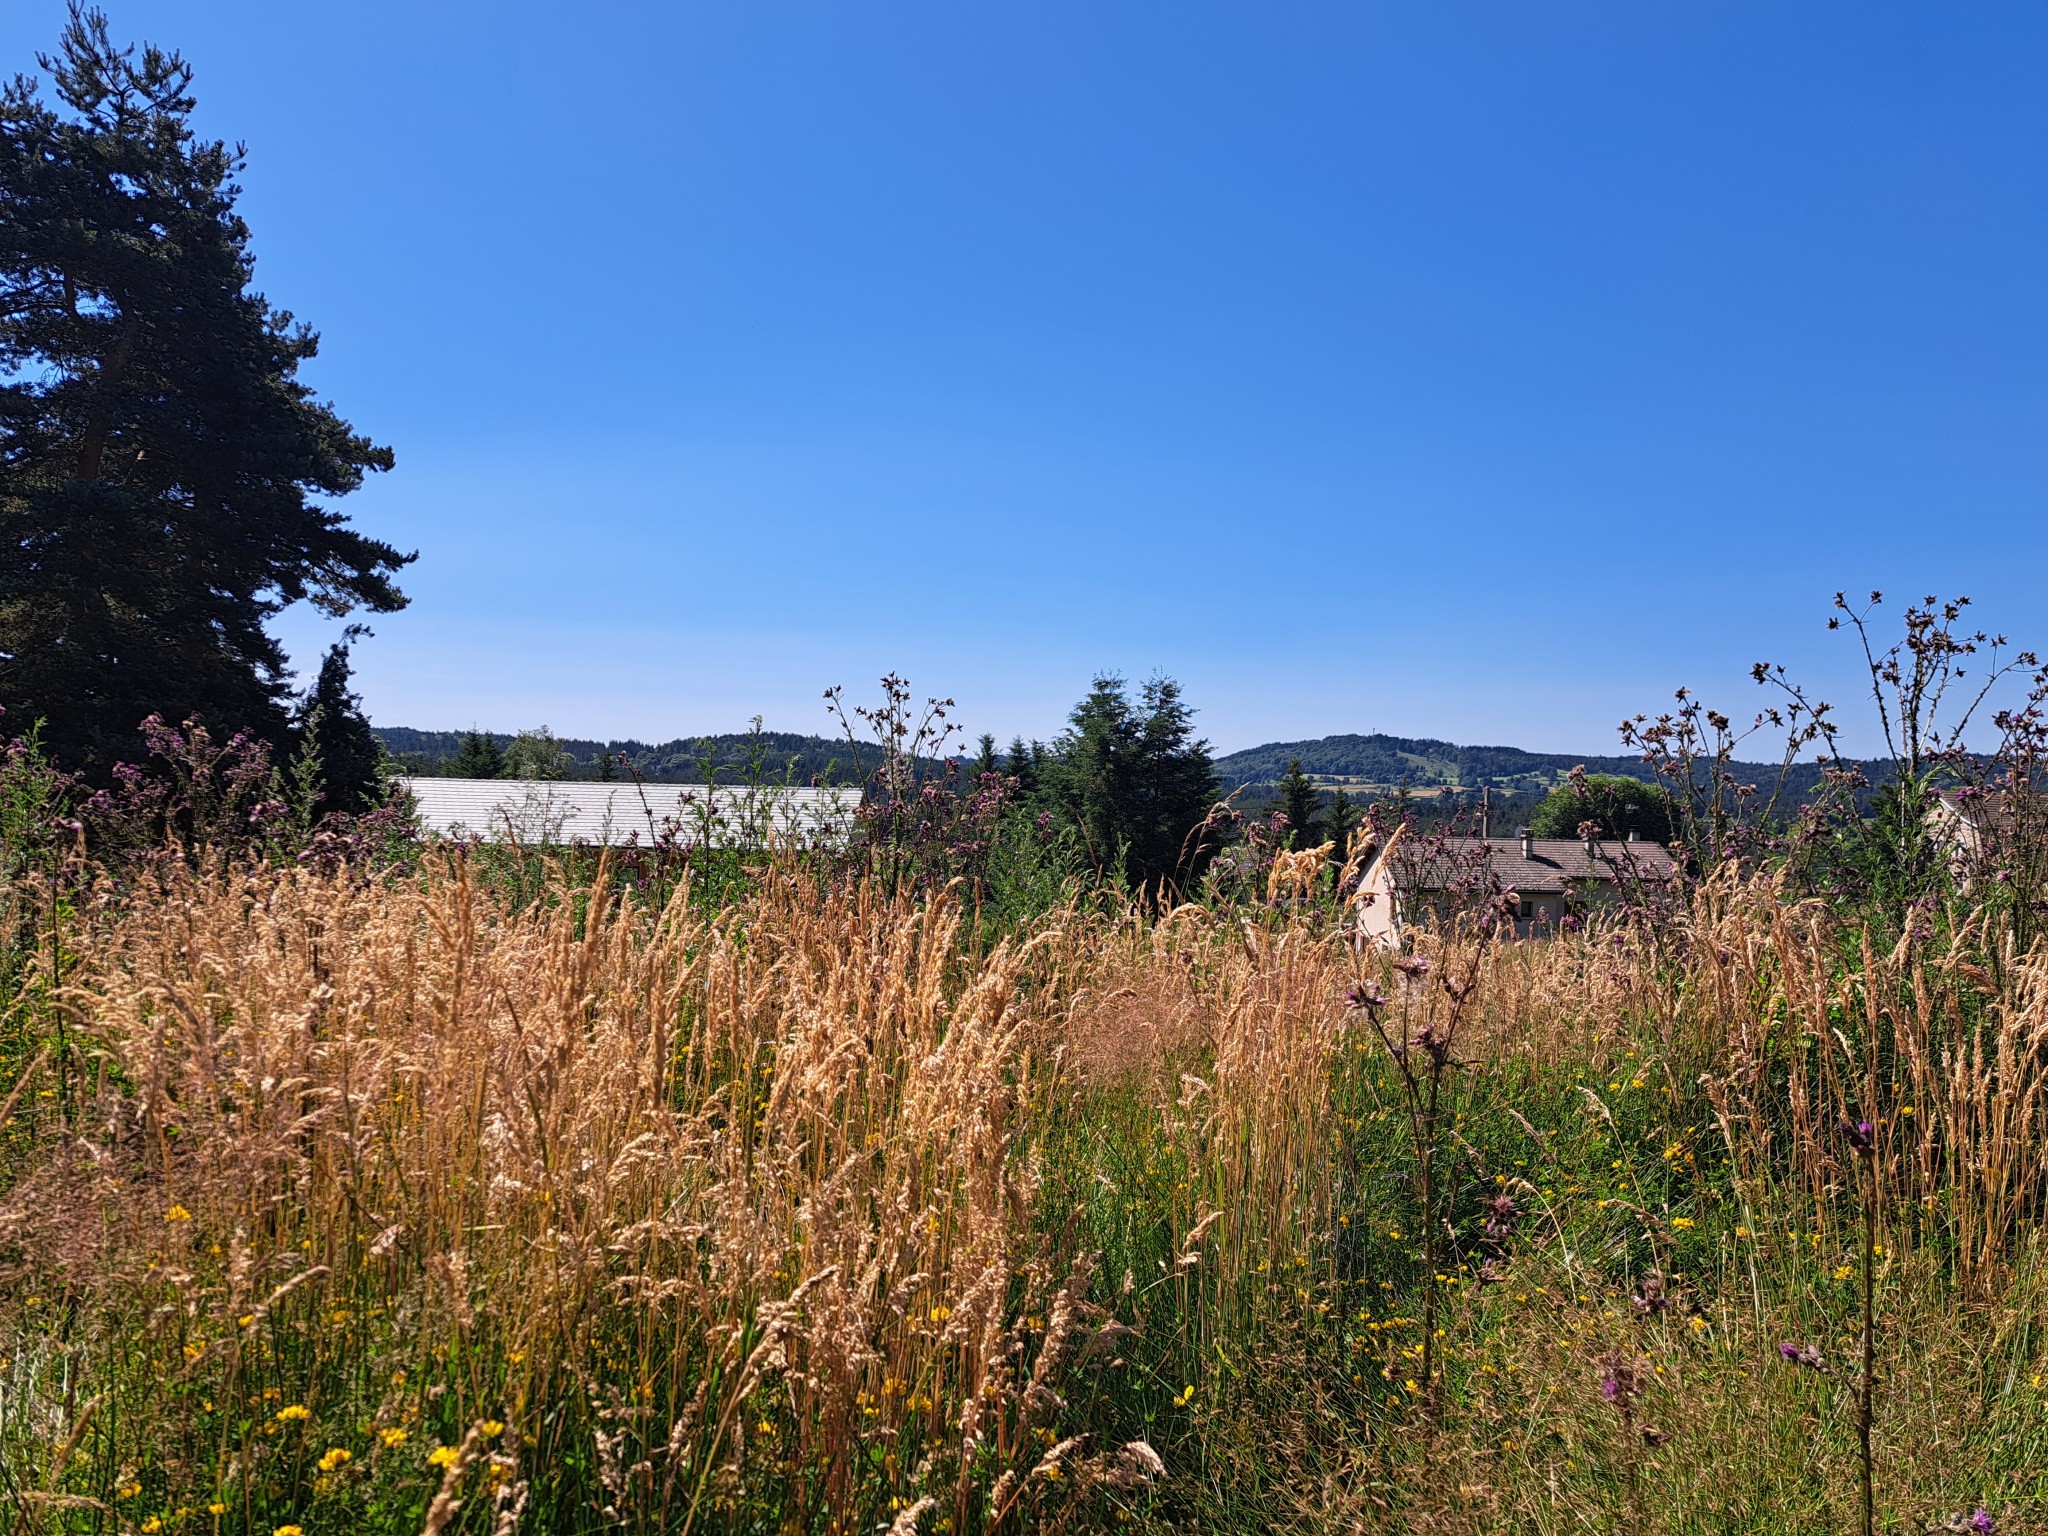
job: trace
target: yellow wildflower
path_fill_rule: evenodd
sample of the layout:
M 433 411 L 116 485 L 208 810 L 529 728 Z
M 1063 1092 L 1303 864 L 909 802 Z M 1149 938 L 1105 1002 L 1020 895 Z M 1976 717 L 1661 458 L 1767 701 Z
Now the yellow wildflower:
M 485 1438 L 494 1438 L 503 1433 L 505 1427 L 502 1422 L 495 1420 L 486 1420 L 479 1426 L 482 1434 Z
M 403 1444 L 408 1437 L 408 1433 L 405 1429 L 397 1427 L 387 1427 L 381 1433 L 380 1438 L 384 1447 L 393 1448 Z
M 318 1470 L 323 1473 L 330 1473 L 352 1460 L 352 1453 L 345 1448 L 335 1447 L 329 1449 L 317 1462 Z
M 445 1467 L 451 1465 L 458 1459 L 459 1453 L 456 1447 L 443 1445 L 431 1452 L 427 1458 L 430 1465 Z
M 1693 1228 L 1696 1224 L 1693 1219 L 1685 1217 L 1678 1217 L 1673 1220 L 1672 1226 L 1678 1230 L 1688 1230 Z
M 175 1223 L 188 1221 L 192 1219 L 190 1212 L 180 1204 L 174 1204 L 166 1211 L 164 1219 L 168 1222 Z
M 310 1410 L 300 1404 L 292 1404 L 280 1409 L 275 1416 L 279 1422 L 289 1422 L 302 1421 L 310 1418 Z

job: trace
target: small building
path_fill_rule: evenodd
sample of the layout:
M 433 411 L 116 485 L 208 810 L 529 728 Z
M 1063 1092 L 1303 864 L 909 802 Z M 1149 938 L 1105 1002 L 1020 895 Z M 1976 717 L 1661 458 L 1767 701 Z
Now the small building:
M 1396 836 L 1365 871 L 1357 894 L 1359 932 L 1373 943 L 1397 946 L 1403 929 L 1425 911 L 1443 911 L 1497 892 L 1513 892 L 1520 900 L 1514 930 L 1518 938 L 1554 934 L 1570 912 L 1582 913 L 1613 902 L 1635 886 L 1666 886 L 1680 873 L 1679 859 L 1667 848 L 1639 840 L 1534 838 L 1525 830 L 1515 837 L 1455 837 L 1409 832 Z
M 432 835 L 513 841 L 533 845 L 649 846 L 669 842 L 701 847 L 754 845 L 782 839 L 843 838 L 862 799 L 857 788 L 444 778 L 401 777 L 422 828 Z

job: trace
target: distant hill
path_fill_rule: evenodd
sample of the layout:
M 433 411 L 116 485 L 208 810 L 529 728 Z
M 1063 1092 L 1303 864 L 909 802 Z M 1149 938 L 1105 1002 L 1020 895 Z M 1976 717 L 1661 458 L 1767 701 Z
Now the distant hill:
M 1531 805 L 1575 767 L 1654 781 L 1653 773 L 1637 756 L 1541 753 L 1506 746 L 1464 746 L 1442 741 L 1371 734 L 1270 743 L 1219 757 L 1215 765 L 1224 790 L 1258 791 L 1279 782 L 1297 756 L 1305 772 L 1325 788 L 1344 787 L 1356 796 L 1395 791 L 1492 790 L 1504 807 L 1526 797 Z M 650 782 L 702 782 L 707 757 L 719 782 L 740 780 L 757 752 L 762 775 L 778 781 L 852 783 L 859 777 L 846 739 L 765 730 L 757 735 L 732 733 L 651 744 L 633 739 L 559 739 L 573 761 L 572 777 L 595 778 L 605 751 Z M 392 727 L 376 727 L 374 732 L 405 771 L 435 776 L 458 753 L 465 732 Z M 1820 782 L 1817 764 L 1797 765 L 1787 786 L 1795 800 L 1804 798 Z M 1775 763 L 1736 764 L 1746 781 L 1769 786 L 1778 774 Z M 859 762 L 869 772 L 878 763 L 878 748 L 863 742 Z M 514 739 L 506 732 L 488 732 L 502 749 Z M 929 772 L 941 766 L 935 759 L 920 765 Z M 1879 764 L 1864 765 L 1875 782 Z
M 1341 786 L 1356 792 L 1440 788 L 1489 789 L 1520 795 L 1540 794 L 1555 786 L 1572 768 L 1583 765 L 1589 772 L 1627 776 L 1654 782 L 1657 776 L 1638 756 L 1540 753 L 1505 746 L 1466 746 L 1430 739 L 1411 739 L 1377 734 L 1331 736 L 1314 740 L 1265 744 L 1217 758 L 1216 768 L 1226 790 L 1274 784 L 1284 776 L 1291 760 L 1299 757 L 1304 773 L 1326 786 Z M 1787 780 L 1793 798 L 1803 798 L 1820 783 L 1819 764 L 1797 764 Z M 1747 763 L 1734 765 L 1747 781 L 1768 787 L 1776 781 L 1777 764 Z
M 628 776 L 626 765 L 649 782 L 704 782 L 707 759 L 718 782 L 733 782 L 745 777 L 750 761 L 758 751 L 760 773 L 779 782 L 787 775 L 799 782 L 853 783 L 857 778 L 852 750 L 846 740 L 765 730 L 757 735 L 734 733 L 651 744 L 632 739 L 597 740 L 558 738 L 574 763 L 572 777 L 597 778 L 601 756 L 608 750 L 620 764 L 620 777 Z M 396 726 L 373 728 L 387 751 L 409 772 L 437 776 L 459 751 L 466 732 L 425 730 Z M 879 759 L 879 750 L 871 744 L 861 745 L 861 767 L 871 772 Z M 506 732 L 486 732 L 502 748 L 514 739 Z

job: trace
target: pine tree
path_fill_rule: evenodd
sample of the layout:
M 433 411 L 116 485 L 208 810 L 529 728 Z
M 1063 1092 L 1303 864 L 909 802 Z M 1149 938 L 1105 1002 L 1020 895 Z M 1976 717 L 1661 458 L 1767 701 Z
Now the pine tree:
M 302 702 L 299 714 L 301 749 L 317 762 L 316 783 L 321 795 L 319 812 L 358 815 L 381 802 L 383 752 L 356 694 L 350 690 L 350 647 L 362 630 L 352 625 L 343 640 L 329 649 L 314 685 Z
M 998 772 L 998 757 L 993 734 L 984 732 L 980 737 L 978 744 L 978 754 L 972 769 L 973 775 L 976 780 Z
M 1016 736 L 1012 741 L 1005 755 L 1004 767 L 1007 774 L 1018 781 L 1019 800 L 1028 802 L 1034 798 L 1039 787 L 1038 754 L 1034 745 L 1028 746 L 1022 736 Z
M 1346 791 L 1339 788 L 1333 791 L 1326 824 L 1326 835 L 1333 845 L 1331 855 L 1333 862 L 1341 864 L 1347 855 L 1347 842 L 1361 820 L 1360 814 Z
M 447 776 L 460 778 L 493 779 L 503 776 L 505 765 L 504 754 L 492 735 L 473 729 L 466 733 L 460 751 L 447 763 Z
M 1286 841 L 1288 848 L 1296 850 L 1320 844 L 1319 795 L 1312 781 L 1303 773 L 1300 758 L 1291 760 L 1286 774 L 1278 786 L 1281 812 L 1286 816 L 1288 826 Z
M 1134 704 L 1122 678 L 1105 674 L 1073 711 L 1068 726 L 1043 769 L 1047 796 L 1098 868 L 1115 870 L 1134 886 L 1155 886 L 1163 880 L 1193 878 L 1206 854 L 1189 840 L 1214 803 L 1219 788 L 1206 742 L 1194 737 L 1191 709 L 1181 700 L 1179 685 L 1159 677 L 1144 684 Z
M 402 607 L 392 575 L 412 557 L 359 534 L 318 498 L 343 496 L 393 459 L 315 398 L 296 372 L 317 350 L 317 335 L 253 290 L 248 228 L 235 211 L 240 151 L 193 135 L 190 68 L 175 53 L 113 46 L 102 14 L 74 5 L 56 57 L 38 56 L 56 91 L 54 107 L 25 76 L 0 89 L 0 704 L 22 725 L 41 719 L 52 753 L 80 767 L 142 758 L 138 725 L 145 715 L 202 716 L 220 733 L 246 727 L 281 746 L 289 735 L 286 659 L 265 621 L 302 598 L 331 614 Z

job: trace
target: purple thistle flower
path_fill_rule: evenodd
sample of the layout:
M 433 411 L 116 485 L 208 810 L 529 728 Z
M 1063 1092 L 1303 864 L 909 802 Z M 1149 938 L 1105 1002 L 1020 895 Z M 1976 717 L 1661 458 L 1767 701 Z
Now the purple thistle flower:
M 1347 990 L 1344 996 L 1345 1005 L 1352 1010 L 1372 1013 L 1385 1006 L 1388 1000 L 1380 991 L 1376 984 L 1368 980 Z
M 1991 1536 L 1995 1529 L 1994 1520 L 1986 1508 L 1978 1507 L 1969 1518 L 1968 1529 L 1980 1536 Z
M 1868 1121 L 1849 1122 L 1845 1117 L 1842 1123 L 1843 1132 L 1853 1151 L 1860 1155 L 1869 1155 L 1874 1149 L 1874 1126 Z
M 1778 1348 L 1782 1357 L 1789 1362 L 1817 1370 L 1824 1369 L 1824 1357 L 1817 1346 L 1810 1344 L 1801 1345 L 1789 1342 L 1780 1342 Z

